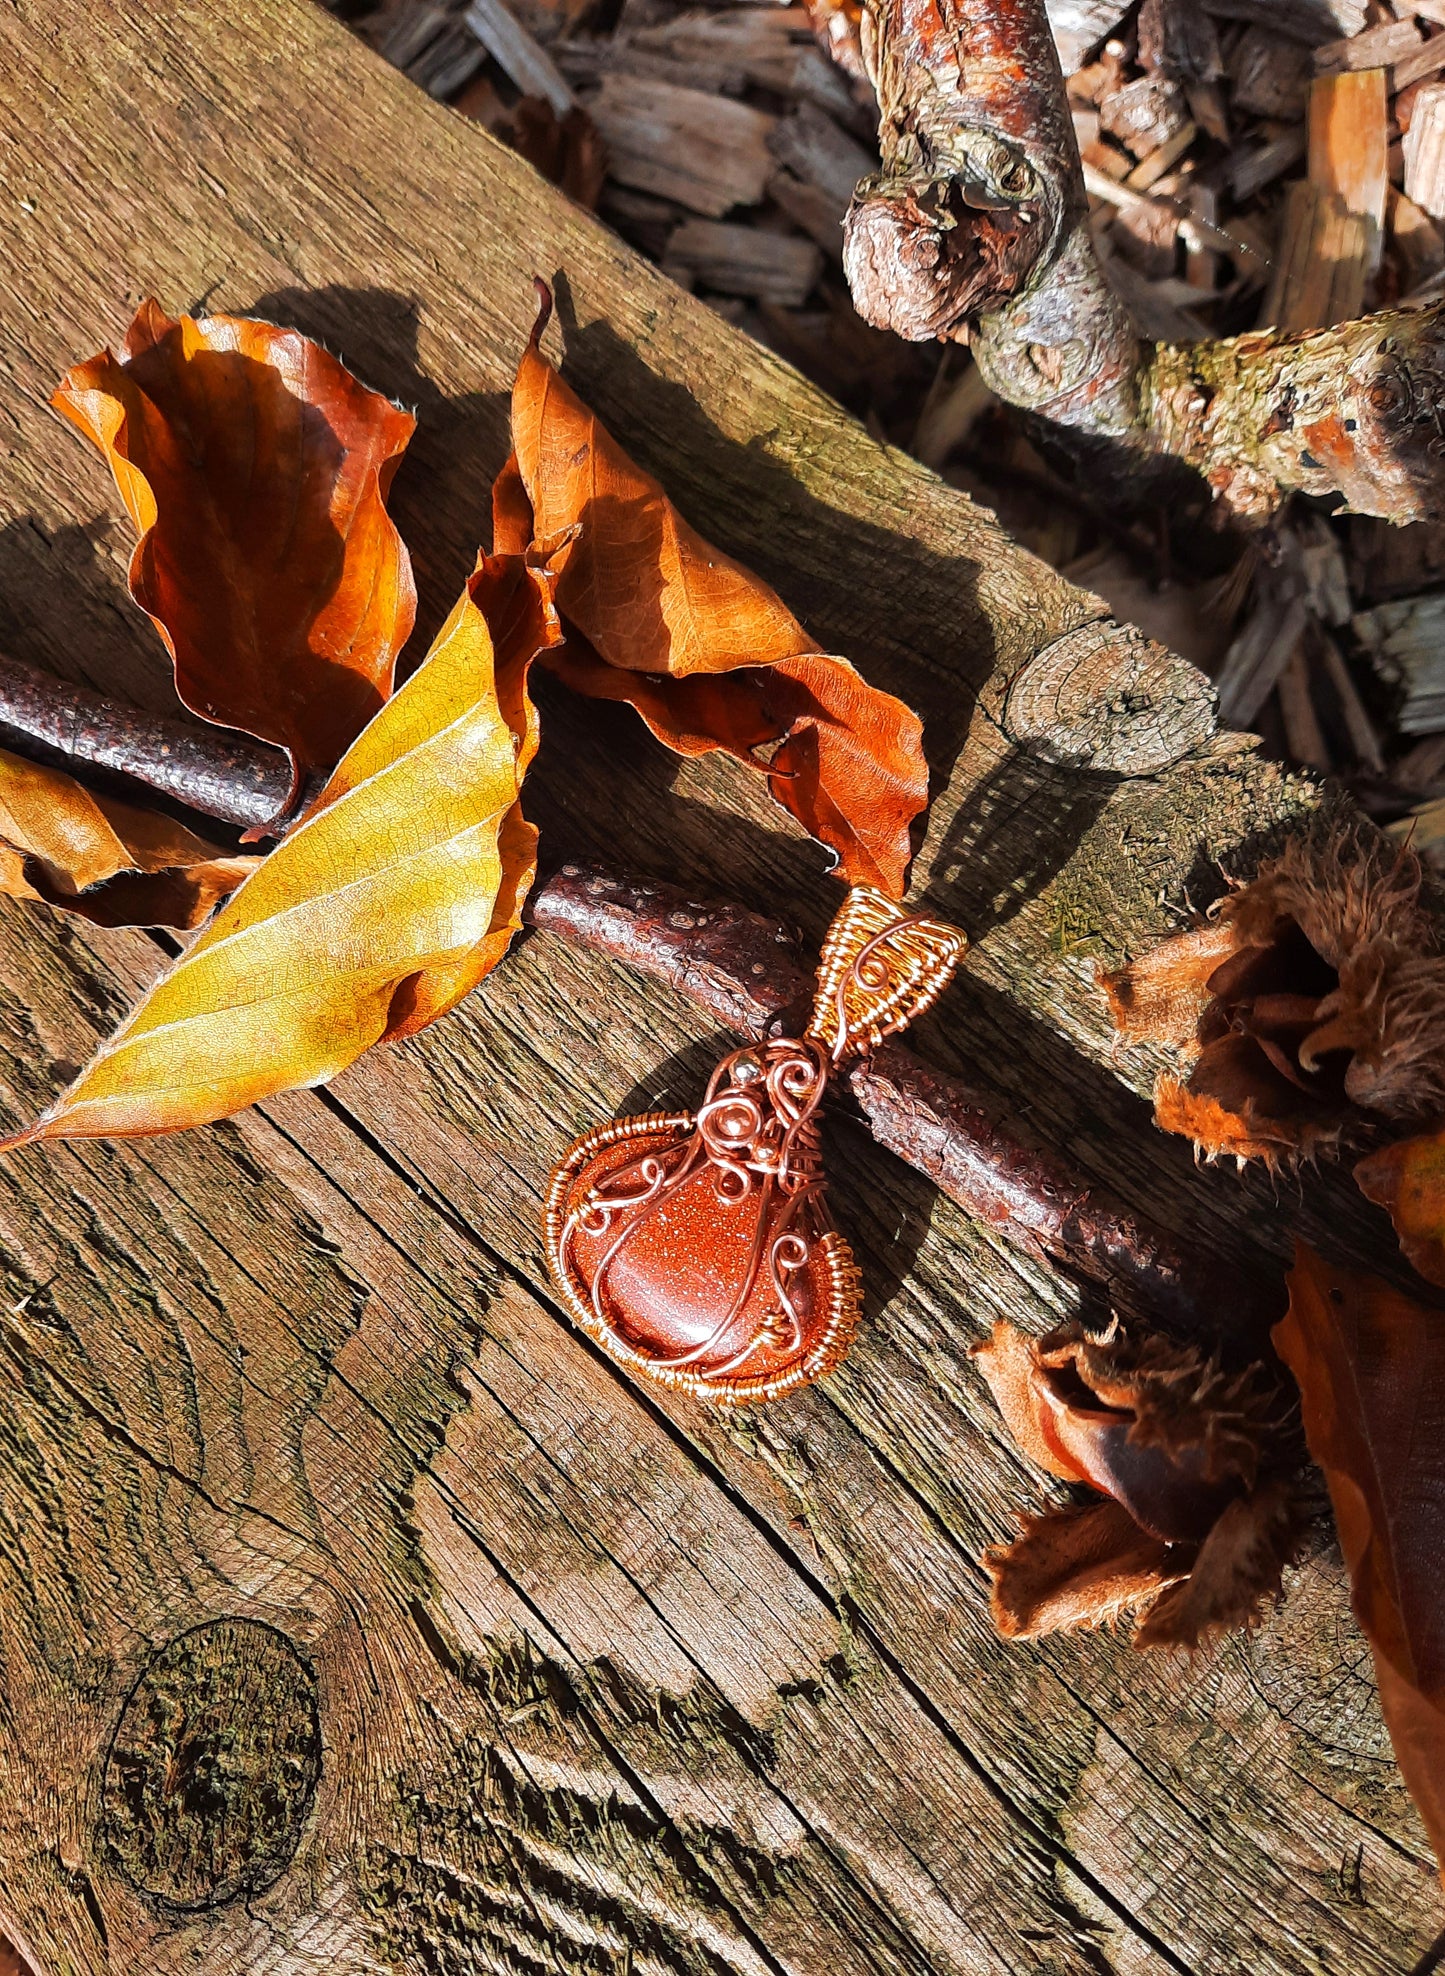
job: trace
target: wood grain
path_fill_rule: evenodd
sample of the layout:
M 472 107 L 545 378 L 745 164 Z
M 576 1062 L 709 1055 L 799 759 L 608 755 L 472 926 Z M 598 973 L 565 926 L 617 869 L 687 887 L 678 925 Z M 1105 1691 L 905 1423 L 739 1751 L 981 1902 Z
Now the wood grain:
M 691 1100 L 717 1043 L 672 991 L 538 933 L 452 1019 L 313 1092 L 172 1141 L 32 1150 L 0 1165 L 0 1926 L 44 1976 L 98 1972 L 546 1971 L 704 1976 L 893 1972 L 1075 1976 L 1397 1976 L 1439 1928 L 1438 1889 L 1424 1837 L 1394 1770 L 1334 1553 L 1322 1539 L 1263 1635 L 1189 1667 L 1142 1661 L 1111 1638 L 1006 1649 L 988 1629 L 978 1556 L 1041 1491 L 1008 1444 L 966 1352 L 1000 1314 L 1039 1328 L 1078 1302 L 1074 1286 L 1016 1255 L 839 1119 L 828 1136 L 837 1210 L 865 1269 L 865 1326 L 851 1359 L 822 1390 L 731 1422 L 636 1391 L 565 1325 L 546 1291 L 537 1208 L 548 1165 L 573 1134 L 613 1111 Z M 160 707 L 172 705 L 155 639 L 123 594 L 128 538 L 107 476 L 45 409 L 60 370 L 119 331 L 138 298 L 267 314 L 323 335 L 372 384 L 419 405 L 422 427 L 395 489 L 430 635 L 470 566 L 505 443 L 505 389 L 530 318 L 533 271 L 557 281 L 569 375 L 706 533 L 759 567 L 820 637 L 925 713 L 937 789 L 917 890 L 976 939 L 967 976 L 918 1031 L 923 1053 L 985 1074 L 1082 1165 L 1172 1226 L 1241 1259 L 1282 1258 L 1294 1219 L 1336 1253 L 1383 1258 L 1379 1219 L 1336 1180 L 1281 1201 L 1256 1181 L 1201 1175 L 1147 1124 L 1148 1060 L 1114 1058 L 1092 969 L 1154 936 L 1315 797 L 1238 745 L 1169 713 L 1189 752 L 1143 776 L 1100 771 L 1007 730 L 1008 687 L 1028 661 L 1102 609 L 1002 538 L 988 515 L 888 448 L 562 201 L 516 159 L 373 59 L 318 9 L 282 0 L 89 7 L 82 51 L 60 0 L 0 10 L 0 182 L 6 199 L 0 649 Z M 531 806 L 547 846 L 720 889 L 819 932 L 837 901 L 821 859 L 727 764 L 677 765 L 623 716 L 544 689 L 545 744 Z M 32 1116 L 164 961 L 157 945 L 7 904 L 0 913 L 0 1112 Z M 231 1736 L 242 1626 L 281 1636 L 256 1662 L 286 1819 L 257 1810 L 263 1753 Z M 1190 706 L 1198 684 L 1150 654 L 1164 710 Z M 322 1758 L 308 1795 L 301 1695 L 314 1682 Z M 133 1704 L 164 1694 L 164 1736 Z

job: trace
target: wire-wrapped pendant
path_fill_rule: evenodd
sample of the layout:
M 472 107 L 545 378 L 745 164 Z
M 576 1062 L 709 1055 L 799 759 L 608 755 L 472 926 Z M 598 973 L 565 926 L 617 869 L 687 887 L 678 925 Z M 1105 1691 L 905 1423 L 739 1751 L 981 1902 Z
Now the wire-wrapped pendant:
M 623 1118 L 582 1137 L 555 1171 L 546 1207 L 546 1237 L 549 1266 L 570 1314 L 616 1359 L 637 1374 L 724 1405 L 772 1399 L 831 1371 L 846 1351 L 860 1314 L 860 1282 L 851 1251 L 829 1214 L 818 1129 L 818 1111 L 833 1068 L 904 1026 L 941 994 L 966 949 L 965 937 L 955 928 L 905 912 L 884 894 L 859 886 L 851 890 L 824 943 L 811 1019 L 802 1038 L 772 1038 L 734 1051 L 718 1065 L 698 1111 Z

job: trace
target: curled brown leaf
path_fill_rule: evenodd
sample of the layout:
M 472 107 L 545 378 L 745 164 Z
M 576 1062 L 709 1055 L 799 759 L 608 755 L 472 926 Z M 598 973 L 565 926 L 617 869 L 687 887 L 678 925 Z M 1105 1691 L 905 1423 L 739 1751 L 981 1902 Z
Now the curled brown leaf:
M 1368 1274 L 1337 1270 L 1300 1244 L 1290 1282 L 1290 1308 L 1272 1336 L 1299 1386 L 1309 1452 L 1325 1472 L 1352 1589 L 1352 1607 L 1372 1647 L 1383 1709 L 1403 1775 L 1445 1869 L 1445 1571 L 1441 1571 L 1440 1534 L 1445 1521 L 1445 1358 L 1440 1351 L 1442 1317 Z
M 158 627 L 175 662 L 177 691 L 187 706 L 207 720 L 246 731 L 290 750 L 298 776 L 330 769 L 391 692 L 395 662 L 415 619 L 415 594 L 408 553 L 386 511 L 386 491 L 416 424 L 411 414 L 359 383 L 334 356 L 298 332 L 260 321 L 224 316 L 169 319 L 154 301 L 144 302 L 130 325 L 119 359 L 106 350 L 67 373 L 53 398 L 56 406 L 105 456 L 139 536 L 129 569 L 132 594 Z
M 1135 1341 L 1116 1323 L 1099 1336 L 1071 1323 L 1039 1341 L 1002 1322 L 975 1355 L 1020 1450 L 1061 1479 L 1087 1484 L 1106 1501 L 1027 1518 L 1019 1540 L 986 1553 L 984 1562 L 994 1581 L 994 1614 L 1001 1631 L 1014 1638 L 1136 1617 L 1138 1645 L 1199 1647 L 1230 1627 L 1251 1625 L 1279 1585 L 1283 1566 L 1299 1534 L 1292 1487 L 1277 1473 L 1260 1480 L 1261 1469 L 1277 1458 L 1278 1392 L 1259 1367 L 1231 1375 L 1196 1350 L 1155 1335 Z
M 1353 1174 L 1363 1194 L 1390 1213 L 1403 1253 L 1416 1270 L 1430 1282 L 1445 1288 L 1445 1130 L 1437 1130 L 1390 1144 L 1357 1163 Z
M 198 925 L 256 866 L 256 857 L 231 855 L 168 818 L 90 791 L 64 772 L 0 751 L 0 893 L 61 907 L 102 926 L 146 925 L 188 928 Z

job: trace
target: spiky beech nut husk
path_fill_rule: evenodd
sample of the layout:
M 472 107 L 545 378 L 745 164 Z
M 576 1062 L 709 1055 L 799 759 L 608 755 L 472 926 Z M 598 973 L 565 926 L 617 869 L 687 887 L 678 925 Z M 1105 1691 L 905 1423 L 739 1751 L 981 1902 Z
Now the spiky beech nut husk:
M 1022 1452 L 1060 1479 L 1088 1484 L 1097 1500 L 1026 1518 L 1020 1538 L 985 1552 L 994 1621 L 1003 1637 L 1022 1638 L 1134 1619 L 1138 1646 L 1199 1648 L 1228 1630 L 1255 1626 L 1279 1584 L 1303 1525 L 1294 1477 L 1300 1451 L 1285 1427 L 1288 1414 L 1279 1379 L 1260 1363 L 1232 1372 L 1197 1348 L 1153 1333 L 1130 1334 L 1116 1321 L 1100 1335 L 1071 1322 L 1039 1341 L 1002 1321 L 976 1356 L 1005 1420 Z
M 1171 938 L 1122 970 L 1100 976 L 1119 1030 L 1131 1038 L 1162 1043 L 1194 1057 L 1186 1078 L 1162 1076 L 1155 1091 L 1156 1120 L 1164 1129 L 1184 1134 L 1206 1156 L 1230 1155 L 1284 1165 L 1332 1151 L 1381 1125 L 1406 1123 L 1445 1111 L 1445 967 L 1439 928 L 1421 900 L 1422 871 L 1414 853 L 1388 844 L 1366 824 L 1322 825 L 1290 843 L 1251 883 L 1236 886 L 1194 930 Z

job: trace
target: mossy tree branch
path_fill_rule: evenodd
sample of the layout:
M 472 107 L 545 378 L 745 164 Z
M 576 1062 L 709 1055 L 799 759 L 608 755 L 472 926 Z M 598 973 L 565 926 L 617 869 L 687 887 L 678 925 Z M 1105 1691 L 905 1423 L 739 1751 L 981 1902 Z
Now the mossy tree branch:
M 1038 418 L 1072 455 L 1108 472 L 1108 492 L 1152 500 L 1171 479 L 1201 478 L 1229 518 L 1250 526 L 1266 521 L 1292 491 L 1343 494 L 1351 508 L 1402 523 L 1444 514 L 1445 305 L 1389 311 L 1306 335 L 1269 331 L 1192 345 L 1155 344 L 1140 336 L 1105 276 L 1091 239 L 1083 173 L 1044 0 L 998 0 L 966 10 L 959 0 L 869 0 L 862 43 L 881 108 L 882 170 L 859 184 L 845 226 L 845 264 L 855 304 L 865 319 L 911 340 L 968 341 L 985 381 L 1001 398 Z

